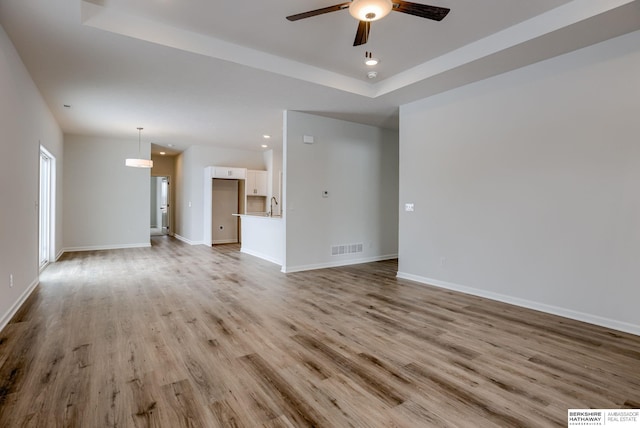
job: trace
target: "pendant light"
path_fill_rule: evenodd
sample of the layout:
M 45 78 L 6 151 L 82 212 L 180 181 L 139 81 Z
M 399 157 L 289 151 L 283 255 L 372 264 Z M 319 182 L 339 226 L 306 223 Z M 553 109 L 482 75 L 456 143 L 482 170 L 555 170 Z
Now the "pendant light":
M 125 165 L 129 167 L 144 168 L 153 168 L 153 161 L 148 159 L 136 158 L 126 158 Z M 139 157 L 141 150 L 141 132 L 143 129 L 142 127 L 138 127 L 139 135 Z
M 374 66 L 378 64 L 380 60 L 372 56 L 373 55 L 372 52 L 368 52 L 368 50 L 365 54 L 365 64 L 368 66 Z

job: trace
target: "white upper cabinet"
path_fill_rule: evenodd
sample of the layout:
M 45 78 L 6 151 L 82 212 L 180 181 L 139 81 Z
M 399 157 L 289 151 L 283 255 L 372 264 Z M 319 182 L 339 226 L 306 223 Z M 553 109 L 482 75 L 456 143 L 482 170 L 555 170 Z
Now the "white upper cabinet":
M 209 167 L 211 170 L 211 178 L 236 179 L 246 179 L 247 171 L 245 168 L 229 167 L 219 167 Z
M 267 171 L 247 170 L 245 190 L 247 196 L 267 196 Z

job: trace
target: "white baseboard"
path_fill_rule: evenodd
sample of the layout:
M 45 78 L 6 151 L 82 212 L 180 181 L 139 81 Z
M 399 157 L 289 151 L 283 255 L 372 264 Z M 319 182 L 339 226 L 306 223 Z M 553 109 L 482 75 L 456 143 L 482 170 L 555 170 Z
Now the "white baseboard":
M 73 252 L 89 251 L 106 250 L 118 249 L 135 248 L 142 248 L 151 247 L 150 241 L 146 243 L 126 244 L 105 245 L 93 246 L 67 247 L 62 249 L 62 253 Z
M 402 272 L 398 272 L 396 277 L 413 281 L 420 283 L 485 298 L 547 313 L 612 329 L 637 335 L 640 335 L 640 325 L 636 325 L 621 321 L 556 306 L 488 291 L 439 280 L 419 276 Z
M 250 255 L 254 256 L 281 266 L 282 266 L 282 261 L 270 256 L 251 250 L 248 250 L 244 248 L 241 248 L 240 252 Z
M 312 270 L 345 266 L 359 264 L 367 263 L 385 260 L 394 259 L 398 257 L 397 253 L 396 254 L 384 255 L 356 259 L 352 259 L 316 264 L 293 266 L 283 266 L 281 271 L 284 273 L 289 273 Z
M 0 331 L 2 331 L 24 303 L 33 291 L 39 284 L 39 280 L 37 277 L 22 294 L 14 304 L 9 310 L 8 312 L 4 314 L 0 320 Z
M 59 259 L 64 253 L 65 252 L 64 249 L 61 249 L 56 255 L 55 259 L 56 263 Z
M 173 237 L 179 240 L 190 245 L 207 245 L 202 241 L 193 241 L 180 235 L 176 233 Z

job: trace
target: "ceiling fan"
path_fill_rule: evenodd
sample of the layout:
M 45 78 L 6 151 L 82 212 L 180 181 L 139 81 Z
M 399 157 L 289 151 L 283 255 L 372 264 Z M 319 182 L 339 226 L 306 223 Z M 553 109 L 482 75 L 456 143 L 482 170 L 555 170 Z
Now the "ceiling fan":
M 367 43 L 369 36 L 371 22 L 382 18 L 392 11 L 395 11 L 433 20 L 440 21 L 449 13 L 450 9 L 446 8 L 421 4 L 399 0 L 355 0 L 331 6 L 285 17 L 290 21 L 294 21 L 344 9 L 349 9 L 350 14 L 360 21 L 357 30 L 353 46 L 358 46 Z

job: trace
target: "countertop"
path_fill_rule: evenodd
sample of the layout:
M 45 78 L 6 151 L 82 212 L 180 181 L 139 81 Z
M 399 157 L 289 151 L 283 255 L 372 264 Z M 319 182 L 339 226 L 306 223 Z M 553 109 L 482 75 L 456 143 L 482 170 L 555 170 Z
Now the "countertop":
M 281 215 L 275 216 L 268 216 L 263 213 L 248 213 L 246 214 L 233 214 L 233 216 L 245 217 L 250 218 L 259 218 L 277 220 L 281 220 L 282 216 Z

